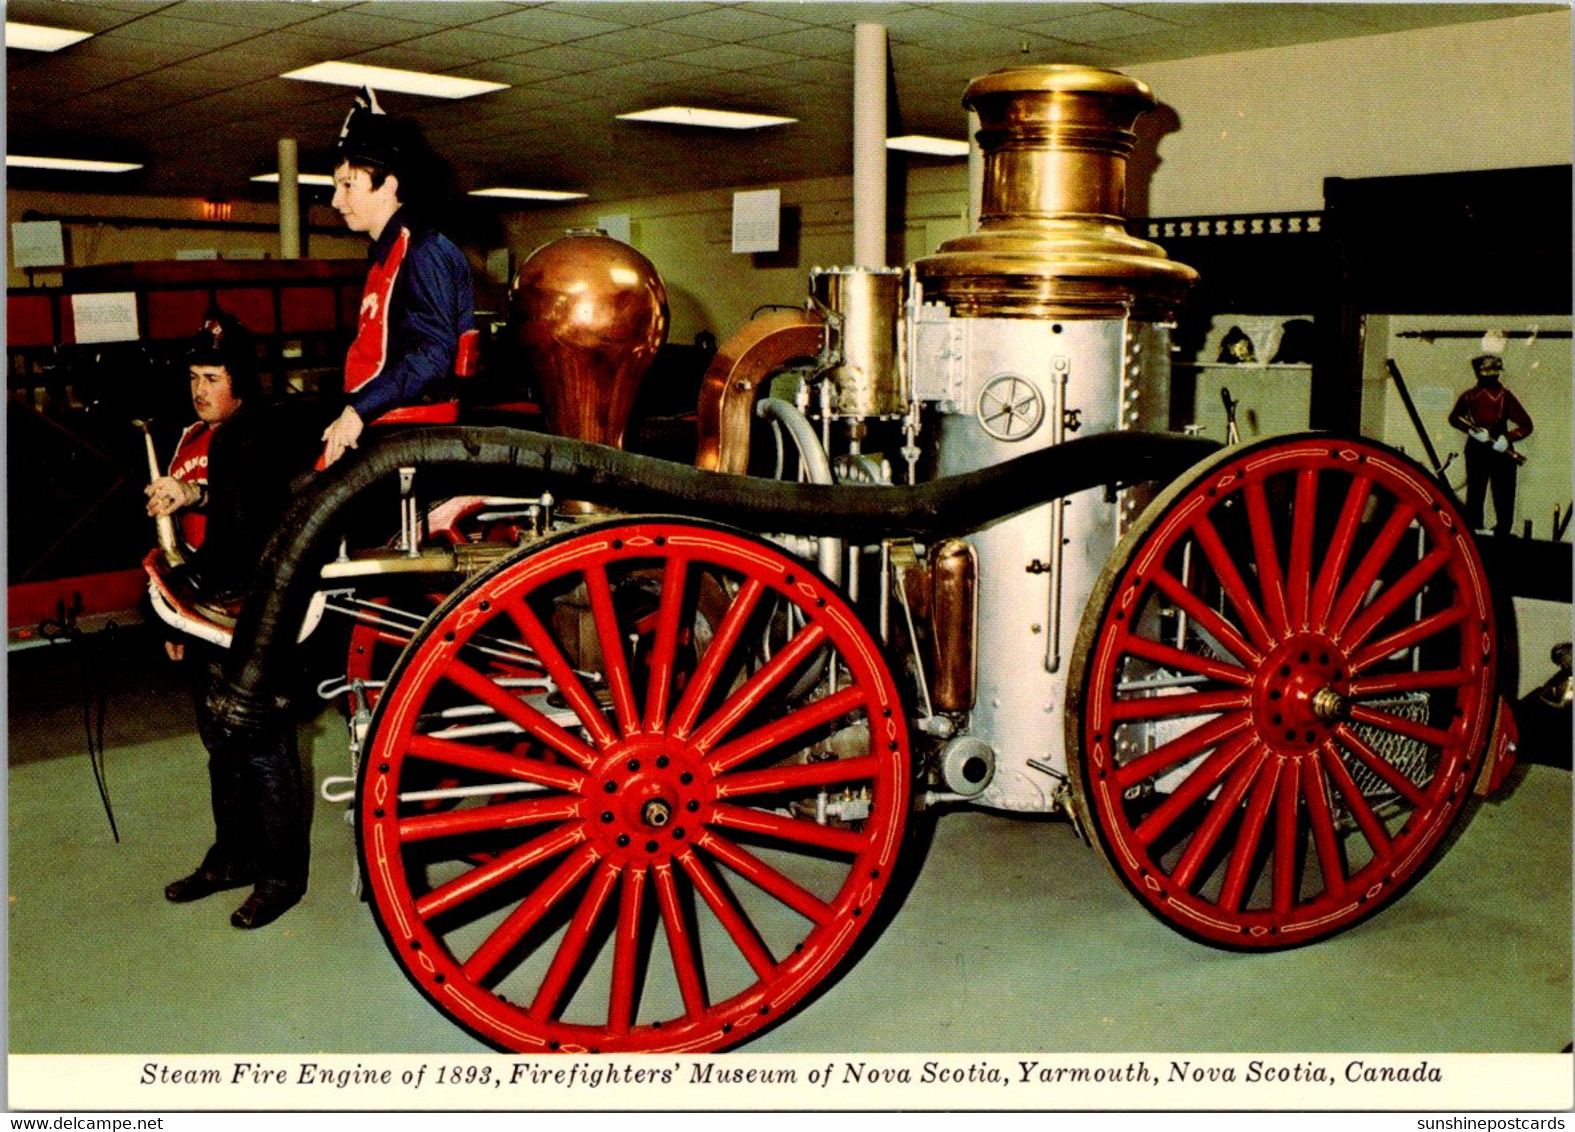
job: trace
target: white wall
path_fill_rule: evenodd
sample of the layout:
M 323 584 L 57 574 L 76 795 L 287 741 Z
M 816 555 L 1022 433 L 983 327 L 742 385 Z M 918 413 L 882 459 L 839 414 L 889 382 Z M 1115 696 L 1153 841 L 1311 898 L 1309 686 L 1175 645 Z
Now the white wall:
M 1180 118 L 1179 129 L 1159 142 L 1160 164 L 1148 193 L 1150 216 L 1321 209 L 1324 176 L 1362 177 L 1569 163 L 1571 159 L 1571 25 L 1568 11 L 1306 45 L 1128 67 Z

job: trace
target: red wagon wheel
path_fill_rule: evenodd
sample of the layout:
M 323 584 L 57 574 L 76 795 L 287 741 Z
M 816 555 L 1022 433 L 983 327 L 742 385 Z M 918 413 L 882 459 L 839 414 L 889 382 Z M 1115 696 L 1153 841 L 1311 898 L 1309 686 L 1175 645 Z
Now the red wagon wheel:
M 1470 533 L 1435 481 L 1411 460 L 1373 443 L 1307 435 L 1227 451 L 1163 493 L 1111 558 L 1085 615 L 1070 684 L 1078 700 L 1068 718 L 1069 759 L 1077 800 L 1107 861 L 1146 907 L 1178 932 L 1239 950 L 1302 945 L 1349 927 L 1393 900 L 1431 864 L 1469 791 L 1490 733 L 1495 669 L 1494 619 L 1486 580 Z
M 441 1011 L 494 1046 L 517 1051 L 705 1051 L 745 1041 L 828 983 L 868 931 L 898 861 L 909 803 L 909 751 L 904 712 L 878 647 L 836 591 L 810 568 L 758 538 L 686 520 L 618 521 L 561 535 L 479 577 L 454 594 L 413 641 L 386 686 L 371 727 L 357 808 L 360 849 L 378 925 L 409 977 Z M 476 642 L 506 640 L 526 645 L 551 679 L 518 686 L 493 676 Z M 426 808 L 435 768 L 458 780 L 442 813 Z

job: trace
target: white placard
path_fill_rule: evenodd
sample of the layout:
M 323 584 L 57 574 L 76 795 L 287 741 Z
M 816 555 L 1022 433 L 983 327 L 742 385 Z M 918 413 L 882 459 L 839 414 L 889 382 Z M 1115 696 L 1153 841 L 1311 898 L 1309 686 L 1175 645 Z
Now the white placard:
M 779 250 L 780 238 L 781 199 L 779 188 L 735 193 L 733 198 L 732 251 L 736 253 L 774 252 Z
M 183 261 L 201 261 L 216 260 L 220 257 L 217 248 L 189 248 L 176 250 L 176 259 Z
M 71 296 L 72 309 L 76 342 L 85 344 L 102 342 L 133 341 L 139 337 L 136 298 L 134 292 L 79 293 Z
M 486 258 L 486 270 L 488 278 L 495 282 L 506 285 L 511 282 L 512 272 L 512 254 L 509 248 L 505 247 L 489 251 Z
M 596 218 L 596 227 L 606 233 L 609 237 L 628 244 L 632 244 L 632 223 L 630 214 L 615 214 Z
M 19 268 L 64 266 L 65 262 L 64 240 L 62 224 L 57 220 L 12 222 L 11 227 L 13 265 Z

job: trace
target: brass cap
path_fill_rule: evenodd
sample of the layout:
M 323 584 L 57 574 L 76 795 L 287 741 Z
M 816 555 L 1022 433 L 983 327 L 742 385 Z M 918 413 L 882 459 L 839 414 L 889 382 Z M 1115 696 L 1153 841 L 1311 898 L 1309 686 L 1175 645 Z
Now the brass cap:
M 914 265 L 928 297 L 944 301 L 964 317 L 1107 318 L 1128 314 L 1148 320 L 1170 319 L 1198 276 L 1194 269 L 1170 260 L 1157 244 L 1129 235 L 1124 228 L 1127 161 L 1135 143 L 1134 123 L 1156 103 L 1147 85 L 1119 72 L 1077 65 L 1051 64 L 1001 70 L 973 80 L 964 95 L 964 105 L 980 116 L 979 142 L 984 152 L 984 189 L 979 230 L 949 241 Z

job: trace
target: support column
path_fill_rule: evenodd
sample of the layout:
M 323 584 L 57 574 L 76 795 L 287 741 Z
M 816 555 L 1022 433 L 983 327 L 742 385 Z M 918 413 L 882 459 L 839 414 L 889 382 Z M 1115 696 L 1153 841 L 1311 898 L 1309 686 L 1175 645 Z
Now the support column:
M 887 119 L 887 32 L 883 25 L 860 23 L 855 25 L 854 117 L 853 126 L 853 216 L 854 266 L 886 267 L 887 153 L 885 146 Z
M 301 255 L 301 231 L 299 201 L 297 141 L 292 138 L 281 138 L 278 142 L 278 201 L 280 252 L 280 259 L 299 259 Z

